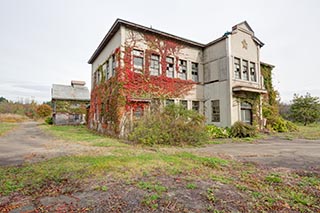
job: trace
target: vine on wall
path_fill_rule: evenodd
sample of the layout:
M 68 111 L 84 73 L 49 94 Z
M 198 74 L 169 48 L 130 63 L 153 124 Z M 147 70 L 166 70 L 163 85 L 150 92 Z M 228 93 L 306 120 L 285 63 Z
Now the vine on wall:
M 118 65 L 116 69 L 115 75 L 106 81 L 106 77 L 100 65 L 96 72 L 100 72 L 101 80 L 98 84 L 94 85 L 91 95 L 91 101 L 89 115 L 89 127 L 106 133 L 118 135 L 121 129 L 121 121 L 126 114 L 132 110 L 134 111 L 138 108 L 145 108 L 149 102 L 145 102 L 133 101 L 137 99 L 158 99 L 163 100 L 167 98 L 177 98 L 187 94 L 193 87 L 196 82 L 189 80 L 184 80 L 177 78 L 171 78 L 166 76 L 166 69 L 167 67 L 166 56 L 173 57 L 176 62 L 175 72 L 178 72 L 178 56 L 183 46 L 173 41 L 159 38 L 153 35 L 129 31 L 128 35 L 123 47 L 117 48 L 114 52 Z M 139 45 L 144 45 L 147 47 L 145 51 L 143 73 L 137 73 L 133 71 L 133 65 L 132 50 L 139 49 Z M 149 70 L 150 60 L 151 54 L 156 54 L 160 57 L 161 76 L 151 76 Z

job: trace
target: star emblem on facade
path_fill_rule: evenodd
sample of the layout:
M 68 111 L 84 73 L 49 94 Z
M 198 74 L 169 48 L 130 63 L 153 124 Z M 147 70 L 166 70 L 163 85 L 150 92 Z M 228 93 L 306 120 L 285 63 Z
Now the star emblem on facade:
M 247 49 L 248 47 L 248 45 L 245 39 L 241 42 L 242 44 L 242 48 Z

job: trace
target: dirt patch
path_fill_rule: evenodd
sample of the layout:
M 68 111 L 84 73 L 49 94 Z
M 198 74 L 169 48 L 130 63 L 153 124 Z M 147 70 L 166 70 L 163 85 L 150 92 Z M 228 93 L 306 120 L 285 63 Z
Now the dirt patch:
M 80 155 L 84 153 L 88 154 L 93 153 L 99 153 L 103 152 L 107 150 L 106 148 L 95 147 L 83 145 L 78 143 L 72 143 L 55 139 L 55 138 L 44 132 L 38 127 L 39 123 L 35 122 L 26 122 L 20 124 L 17 128 L 4 136 L 0 137 L 0 166 L 7 166 L 20 165 L 24 163 L 32 163 L 56 157 L 70 155 Z

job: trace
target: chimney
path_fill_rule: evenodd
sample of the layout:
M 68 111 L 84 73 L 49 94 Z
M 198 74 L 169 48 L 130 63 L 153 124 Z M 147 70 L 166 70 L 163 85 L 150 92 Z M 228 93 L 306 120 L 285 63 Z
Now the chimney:
M 85 81 L 81 81 L 73 80 L 72 79 L 71 84 L 72 87 L 77 86 L 84 86 L 85 85 Z

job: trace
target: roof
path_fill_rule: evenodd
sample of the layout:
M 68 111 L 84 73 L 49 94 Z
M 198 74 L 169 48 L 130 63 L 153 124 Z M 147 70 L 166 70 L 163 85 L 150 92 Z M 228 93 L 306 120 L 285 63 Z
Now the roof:
M 184 38 L 171 34 L 158 30 L 154 29 L 151 27 L 146 27 L 142 25 L 136 24 L 135 23 L 120 19 L 117 19 L 112 26 L 101 42 L 88 61 L 89 64 L 92 64 L 108 43 L 112 38 L 116 32 L 120 29 L 120 26 L 124 26 L 145 32 L 156 34 L 164 37 L 173 39 L 180 42 L 190 45 L 201 48 L 204 48 L 219 42 L 227 38 L 227 34 L 224 35 L 218 38 L 217 39 L 206 44 L 204 44 L 197 42 Z M 243 24 L 247 26 L 249 30 L 253 32 L 251 28 L 248 23 L 245 21 L 238 24 L 233 27 L 234 28 Z M 264 45 L 259 39 L 254 36 L 253 37 L 254 41 L 259 45 L 262 47 Z
M 151 33 L 164 36 L 178 41 L 184 43 L 201 48 L 205 47 L 205 45 L 201 43 L 197 42 L 184 38 L 173 35 L 162 31 L 147 27 L 124 20 L 120 19 L 117 19 L 112 26 L 95 51 L 88 61 L 89 64 L 92 64 L 97 57 L 113 36 L 119 29 L 121 25 L 125 26 Z
M 79 86 L 75 85 L 73 86 L 65 85 L 53 84 L 52 87 L 52 99 L 57 100 L 70 100 L 89 101 L 90 99 L 90 97 L 88 88 L 84 86 Z

